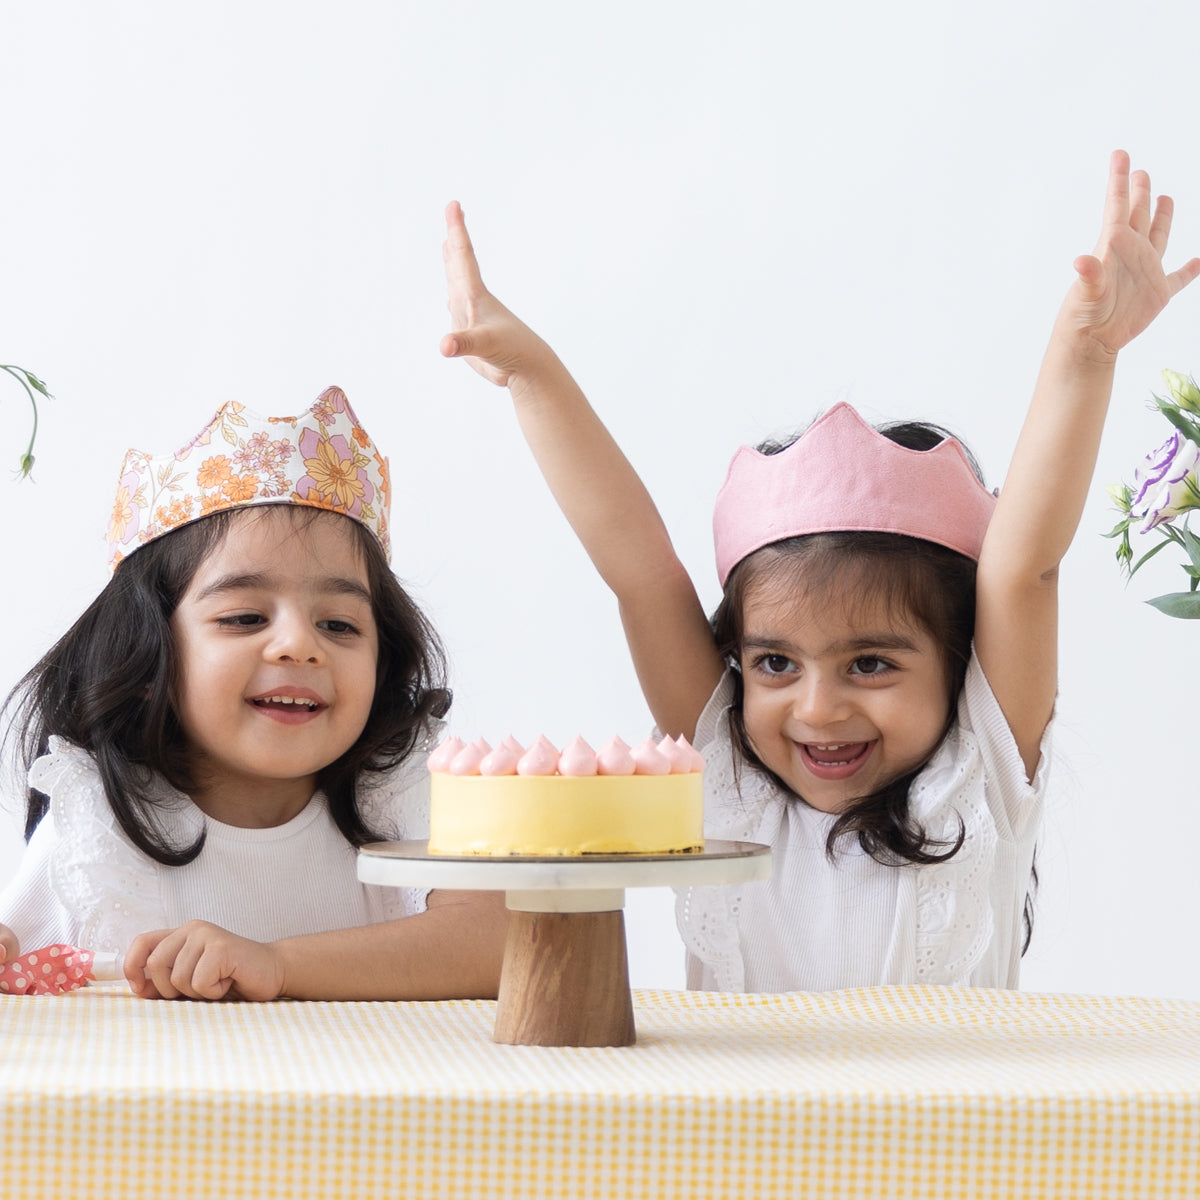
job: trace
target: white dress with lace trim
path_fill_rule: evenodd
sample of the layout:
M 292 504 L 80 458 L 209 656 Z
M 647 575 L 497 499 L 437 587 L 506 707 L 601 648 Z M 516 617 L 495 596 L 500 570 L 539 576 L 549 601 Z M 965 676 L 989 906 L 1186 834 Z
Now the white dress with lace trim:
M 122 831 L 108 803 L 95 761 L 84 749 L 57 738 L 51 738 L 49 752 L 34 763 L 29 775 L 30 785 L 50 797 L 50 810 L 43 822 L 50 821 L 58 837 L 57 852 L 48 855 L 49 888 L 64 910 L 74 919 L 69 941 L 96 951 L 120 953 L 127 949 L 131 934 L 164 927 L 158 881 L 158 864 L 140 852 Z M 163 801 L 165 818 L 170 808 L 174 836 L 191 832 L 193 840 L 200 830 L 199 819 L 188 821 L 190 802 L 156 779 L 155 798 Z
M 206 818 L 188 798 L 154 775 L 150 787 L 161 832 L 174 845 L 187 846 L 205 829 L 206 845 L 194 862 L 184 867 L 163 866 L 142 853 L 122 831 L 107 801 L 96 763 L 84 749 L 54 737 L 48 751 L 30 769 L 30 785 L 50 796 L 50 810 L 33 835 L 16 877 L 0 896 L 0 922 L 13 925 L 24 947 L 67 941 L 101 951 L 124 952 L 137 933 L 176 925 L 196 916 L 261 939 L 398 918 L 423 911 L 428 889 L 376 887 L 357 883 L 354 852 L 337 831 L 320 792 L 299 816 L 278 829 L 252 830 L 230 827 Z M 365 823 L 386 838 L 418 838 L 428 835 L 428 778 L 425 766 L 427 740 L 396 769 L 363 778 L 359 802 Z
M 979 986 L 1015 986 L 1020 953 L 1021 920 L 1047 775 L 1049 728 L 1043 740 L 1043 759 L 1033 783 L 1028 783 L 1014 742 L 976 659 L 972 658 L 955 726 L 910 790 L 911 811 L 931 837 L 950 843 L 963 831 L 964 845 L 951 859 L 939 864 L 888 866 L 873 861 L 847 838 L 833 863 L 826 857 L 824 841 L 833 820 L 780 789 L 771 778 L 738 758 L 727 719 L 734 689 L 727 673 L 697 723 L 696 742 L 706 760 L 706 837 L 757 842 L 773 847 L 773 878 L 763 883 L 677 890 L 676 919 L 688 952 L 688 986 L 725 991 L 820 990 L 894 983 L 972 984 Z

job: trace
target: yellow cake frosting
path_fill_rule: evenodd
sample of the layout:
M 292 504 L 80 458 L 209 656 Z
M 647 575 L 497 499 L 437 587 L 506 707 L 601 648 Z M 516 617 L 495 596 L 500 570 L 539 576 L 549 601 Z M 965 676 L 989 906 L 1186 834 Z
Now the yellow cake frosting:
M 593 854 L 663 854 L 703 849 L 703 778 L 698 768 L 673 772 L 660 774 L 481 774 L 432 769 L 429 853 L 448 855 L 540 856 L 573 856 Z

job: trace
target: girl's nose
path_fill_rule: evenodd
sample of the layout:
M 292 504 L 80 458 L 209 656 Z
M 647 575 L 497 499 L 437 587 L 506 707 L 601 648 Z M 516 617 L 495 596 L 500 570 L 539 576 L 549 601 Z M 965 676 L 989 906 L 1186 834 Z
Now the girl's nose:
M 844 690 L 836 681 L 810 675 L 798 682 L 792 705 L 792 716 L 815 730 L 826 727 L 844 719 L 848 713 L 848 706 Z
M 317 663 L 321 656 L 321 646 L 316 632 L 307 618 L 299 616 L 281 615 L 276 617 L 267 651 L 268 657 L 275 662 L 299 662 Z

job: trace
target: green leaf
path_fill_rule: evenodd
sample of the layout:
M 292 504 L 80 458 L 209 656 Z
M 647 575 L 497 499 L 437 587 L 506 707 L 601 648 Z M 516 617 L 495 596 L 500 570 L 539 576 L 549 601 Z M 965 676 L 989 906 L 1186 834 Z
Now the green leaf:
M 1132 579 L 1133 574 L 1144 564 L 1168 546 L 1174 544 L 1171 540 L 1164 540 L 1143 555 L 1129 569 L 1129 575 Z
M 52 398 L 44 382 L 27 370 L 22 371 L 30 386 L 47 398 Z
M 1200 619 L 1200 592 L 1184 592 L 1167 594 L 1147 601 L 1147 603 L 1169 616 L 1184 619 Z
M 1192 442 L 1200 446 L 1200 430 L 1195 421 L 1186 415 L 1174 404 L 1159 397 L 1155 396 L 1155 403 L 1159 410 L 1169 421 L 1174 426 Z
M 1200 569 L 1200 539 L 1190 529 L 1183 527 L 1177 527 L 1177 531 L 1181 537 L 1182 543 L 1188 555 L 1193 567 Z

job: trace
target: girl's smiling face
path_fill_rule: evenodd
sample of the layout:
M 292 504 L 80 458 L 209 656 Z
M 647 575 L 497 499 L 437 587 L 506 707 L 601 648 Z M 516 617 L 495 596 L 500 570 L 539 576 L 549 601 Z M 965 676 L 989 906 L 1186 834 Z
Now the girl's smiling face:
M 942 650 L 929 632 L 916 623 L 900 619 L 878 598 L 855 601 L 852 610 L 764 582 L 748 588 L 742 612 L 744 634 L 739 657 L 744 689 L 743 717 L 747 740 L 762 763 L 814 809 L 833 814 L 923 764 L 942 739 L 950 712 L 950 685 Z
M 300 523 L 285 506 L 261 506 L 241 514 L 201 564 L 170 620 L 179 658 L 173 697 L 198 789 L 191 794 L 202 811 L 231 825 L 279 825 L 303 809 L 315 789 L 317 773 L 355 744 L 370 715 L 376 680 L 378 638 L 366 567 L 347 517 L 322 513 Z

